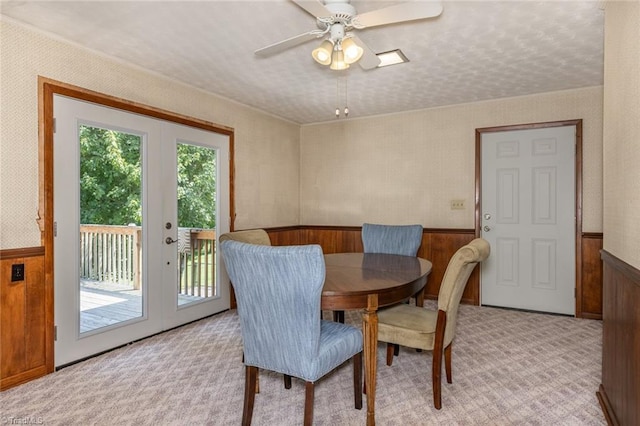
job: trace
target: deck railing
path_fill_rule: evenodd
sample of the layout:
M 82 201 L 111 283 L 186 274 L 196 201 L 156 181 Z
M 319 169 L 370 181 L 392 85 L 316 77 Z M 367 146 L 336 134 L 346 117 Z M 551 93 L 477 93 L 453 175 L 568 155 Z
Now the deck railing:
M 140 226 L 85 225 L 80 226 L 80 273 L 82 279 L 101 281 L 120 284 L 135 289 L 140 289 L 141 277 L 142 241 L 142 231 Z M 179 276 L 178 291 L 180 295 L 200 297 L 211 297 L 215 295 L 215 230 L 180 229 L 179 238 L 185 238 L 178 245 Z
M 80 275 L 82 279 L 111 282 L 130 286 L 135 289 L 140 289 L 141 241 L 141 228 L 137 226 L 126 226 L 92 225 L 87 224 L 80 227 Z
M 180 267 L 179 294 L 184 295 L 200 297 L 211 297 L 215 296 L 215 244 L 216 236 L 214 230 L 197 230 L 193 229 L 188 231 L 189 237 L 189 243 L 186 248 L 181 250 L 179 246 L 179 252 L 178 252 Z

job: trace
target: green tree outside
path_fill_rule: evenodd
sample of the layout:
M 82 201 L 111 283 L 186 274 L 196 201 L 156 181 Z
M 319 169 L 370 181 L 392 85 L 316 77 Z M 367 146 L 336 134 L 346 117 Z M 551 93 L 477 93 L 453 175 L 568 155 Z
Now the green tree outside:
M 131 223 L 140 224 L 142 219 L 141 208 L 141 136 L 83 125 L 79 127 L 80 151 L 81 158 L 80 167 L 80 182 L 81 224 L 127 225 Z
M 215 225 L 216 199 L 216 165 L 215 150 L 203 147 L 180 143 L 177 148 L 178 186 L 177 194 L 178 206 L 178 219 L 180 227 L 214 229 Z
M 142 178 L 141 163 L 142 141 L 141 136 L 84 125 L 79 128 L 80 142 L 81 224 L 127 225 L 134 223 L 140 226 L 142 219 Z M 179 226 L 183 227 L 215 229 L 216 193 L 216 165 L 215 150 L 209 148 L 180 143 L 177 149 L 177 158 L 178 188 L 177 195 Z

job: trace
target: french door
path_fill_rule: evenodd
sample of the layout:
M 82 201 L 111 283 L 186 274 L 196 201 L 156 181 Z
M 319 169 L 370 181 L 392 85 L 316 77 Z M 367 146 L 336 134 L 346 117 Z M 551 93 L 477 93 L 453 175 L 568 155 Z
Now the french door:
M 229 283 L 219 269 L 216 235 L 229 231 L 229 138 L 223 135 L 56 95 L 54 99 L 55 134 L 54 139 L 54 276 L 56 337 L 55 348 L 55 365 L 60 366 L 226 309 L 229 305 Z

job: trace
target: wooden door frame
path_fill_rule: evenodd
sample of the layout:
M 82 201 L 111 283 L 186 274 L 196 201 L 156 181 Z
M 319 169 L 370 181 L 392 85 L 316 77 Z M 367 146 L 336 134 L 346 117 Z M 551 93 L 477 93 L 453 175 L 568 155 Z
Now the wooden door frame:
M 575 202 L 574 206 L 575 224 L 575 317 L 582 317 L 582 311 L 582 209 L 582 190 L 583 186 L 582 171 L 582 155 L 583 151 L 582 144 L 582 119 L 569 120 L 501 126 L 481 128 L 477 128 L 475 132 L 476 137 L 475 146 L 475 236 L 480 237 L 481 227 L 481 168 L 482 164 L 481 153 L 482 134 L 509 131 L 538 129 L 568 126 L 575 126 Z M 480 294 L 481 288 L 479 288 L 477 294 L 479 299 L 475 301 L 476 306 L 480 304 Z M 481 287 L 481 278 L 478 285 Z
M 234 129 L 207 121 L 104 94 L 44 77 L 38 75 L 39 182 L 39 204 L 37 221 L 41 235 L 41 243 L 44 248 L 45 322 L 46 372 L 53 372 L 55 363 L 54 356 L 55 325 L 54 310 L 54 225 L 53 209 L 54 203 L 54 189 L 53 185 L 54 169 L 53 152 L 54 130 L 53 103 L 54 95 L 64 96 L 149 117 L 229 136 L 229 210 L 232 228 L 235 215 L 234 192 Z

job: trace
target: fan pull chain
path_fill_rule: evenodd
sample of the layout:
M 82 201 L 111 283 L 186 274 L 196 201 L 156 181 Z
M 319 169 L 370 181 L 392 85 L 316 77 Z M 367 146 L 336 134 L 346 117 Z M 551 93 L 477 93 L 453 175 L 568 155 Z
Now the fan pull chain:
M 344 93 L 345 101 L 344 114 L 345 118 L 349 116 L 348 99 L 348 92 L 347 79 L 348 78 L 344 77 Z M 338 77 L 336 81 L 336 104 L 339 105 L 340 101 L 340 78 Z M 340 118 L 341 112 L 339 107 L 337 105 L 335 112 L 336 118 Z
M 336 104 L 338 105 L 339 103 L 339 77 L 337 77 L 336 80 Z M 340 110 L 338 106 L 337 105 L 336 108 L 336 112 L 335 110 L 336 118 L 336 119 L 340 117 Z
M 345 117 L 348 117 L 349 112 L 348 103 L 348 80 L 346 76 L 345 79 L 345 106 L 344 111 Z

